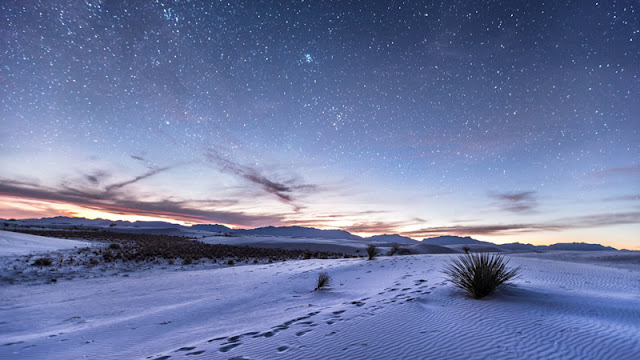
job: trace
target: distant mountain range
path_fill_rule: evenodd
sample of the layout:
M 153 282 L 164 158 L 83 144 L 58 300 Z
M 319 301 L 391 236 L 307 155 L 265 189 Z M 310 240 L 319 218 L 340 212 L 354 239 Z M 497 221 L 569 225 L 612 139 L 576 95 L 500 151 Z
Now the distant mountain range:
M 123 221 L 114 221 L 102 219 L 90 219 L 60 216 L 49 218 L 36 219 L 10 220 L 0 219 L 0 229 L 10 229 L 14 227 L 57 228 L 63 229 L 78 228 L 91 230 L 106 229 L 113 231 L 158 233 L 162 231 L 174 233 L 182 233 L 186 236 L 207 232 L 224 234 L 249 235 L 301 238 L 358 240 L 364 243 L 372 243 L 383 245 L 399 244 L 408 246 L 417 252 L 440 253 L 459 252 L 467 250 L 475 252 L 498 251 L 530 251 L 553 250 L 586 251 L 617 251 L 617 249 L 598 244 L 576 243 L 561 243 L 545 246 L 518 243 L 500 244 L 477 240 L 470 237 L 450 236 L 442 236 L 424 239 L 419 241 L 396 234 L 385 234 L 364 238 L 339 229 L 327 230 L 308 227 L 293 226 L 277 227 L 271 226 L 252 229 L 233 229 L 223 225 L 215 224 L 201 224 L 189 226 L 163 222 Z
M 422 243 L 441 246 L 454 247 L 457 249 L 461 249 L 466 246 L 472 251 L 490 250 L 483 247 L 497 248 L 498 250 L 515 251 L 557 250 L 580 251 L 617 251 L 617 249 L 598 244 L 578 243 L 561 243 L 545 246 L 537 246 L 529 244 L 516 243 L 502 244 L 498 244 L 477 240 L 470 237 L 446 236 L 441 236 L 433 238 L 423 239 Z

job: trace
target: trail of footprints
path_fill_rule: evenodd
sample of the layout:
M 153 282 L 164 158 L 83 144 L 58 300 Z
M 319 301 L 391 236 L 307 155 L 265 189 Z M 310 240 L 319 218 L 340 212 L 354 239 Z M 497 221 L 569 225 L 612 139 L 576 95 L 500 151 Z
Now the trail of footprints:
M 428 285 L 425 279 L 410 280 L 414 275 L 406 274 L 401 279 L 406 281 L 404 285 L 399 281 L 394 282 L 392 286 L 384 289 L 377 294 L 381 297 L 368 305 L 369 297 L 343 303 L 347 308 L 330 312 L 322 322 L 328 326 L 343 321 L 372 316 L 378 311 L 392 304 L 412 302 L 421 295 L 428 295 L 437 287 Z M 289 320 L 281 324 L 274 326 L 269 331 L 254 331 L 228 337 L 224 336 L 210 339 L 207 343 L 216 343 L 218 356 L 228 353 L 229 351 L 242 345 L 244 341 L 251 339 L 268 338 L 272 337 L 283 331 L 293 328 L 296 337 L 301 337 L 313 331 L 319 324 L 312 319 L 328 307 L 316 311 L 310 312 L 303 316 Z M 147 357 L 153 360 L 167 360 L 176 355 L 191 356 L 204 354 L 207 350 L 198 350 L 194 345 L 177 349 L 170 354 L 157 357 Z M 291 345 L 283 344 L 274 349 L 279 354 L 284 353 L 290 349 Z M 229 360 L 249 360 L 242 356 L 234 356 L 230 355 Z M 334 336 L 338 331 L 328 331 L 325 336 Z

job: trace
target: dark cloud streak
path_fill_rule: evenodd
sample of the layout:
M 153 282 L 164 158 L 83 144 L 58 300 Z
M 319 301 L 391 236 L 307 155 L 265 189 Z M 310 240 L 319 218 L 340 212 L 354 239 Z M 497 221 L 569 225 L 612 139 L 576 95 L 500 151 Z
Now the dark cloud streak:
M 490 192 L 488 196 L 498 201 L 499 205 L 503 210 L 516 213 L 531 212 L 537 207 L 536 191 L 521 191 L 523 192 L 499 193 Z
M 209 162 L 214 164 L 221 170 L 225 172 L 230 173 L 246 180 L 250 183 L 257 185 L 265 192 L 275 195 L 279 200 L 292 206 L 297 212 L 303 208 L 295 203 L 294 194 L 296 192 L 313 190 L 317 188 L 315 185 L 307 184 L 297 184 L 295 180 L 290 180 L 288 184 L 274 181 L 259 173 L 256 169 L 239 164 L 222 157 L 220 154 L 212 150 L 208 150 L 205 155 Z
M 624 213 L 599 214 L 575 217 L 563 218 L 547 222 L 515 224 L 486 224 L 462 226 L 454 226 L 432 227 L 425 228 L 414 231 L 400 233 L 400 235 L 412 237 L 429 237 L 441 235 L 457 235 L 461 236 L 484 235 L 511 235 L 521 233 L 539 232 L 548 231 L 557 231 L 608 226 L 631 224 L 640 224 L 640 212 L 627 212 Z
M 109 192 L 120 189 L 124 187 L 135 183 L 170 169 L 170 167 L 164 167 L 162 168 L 155 168 L 144 174 L 136 177 L 130 180 L 118 183 L 113 184 L 106 187 L 106 191 Z

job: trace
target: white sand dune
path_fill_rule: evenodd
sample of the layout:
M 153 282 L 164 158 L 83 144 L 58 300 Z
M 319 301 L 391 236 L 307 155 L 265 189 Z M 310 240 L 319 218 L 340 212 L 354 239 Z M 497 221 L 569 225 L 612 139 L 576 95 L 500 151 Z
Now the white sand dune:
M 295 250 L 324 251 L 342 253 L 353 255 L 360 253 L 364 254 L 364 250 L 368 244 L 360 240 L 338 239 L 315 238 L 260 235 L 238 235 L 230 237 L 220 236 L 210 236 L 197 239 L 200 241 L 211 244 L 220 244 L 257 247 L 266 248 L 277 248 Z M 384 253 L 386 249 L 381 249 Z
M 78 247 L 92 246 L 90 243 L 81 241 L 45 237 L 6 231 L 0 231 L 0 256 L 13 255 L 24 255 L 32 253 L 40 253 L 59 250 L 70 249 Z
M 523 267 L 516 285 L 483 300 L 473 300 L 445 282 L 441 270 L 453 255 L 417 255 L 381 258 L 371 261 L 355 259 L 286 261 L 272 264 L 188 270 L 177 268 L 143 270 L 126 275 L 73 280 L 44 285 L 13 285 L 0 287 L 0 359 L 77 359 L 81 358 L 126 359 L 470 359 L 498 358 L 503 359 L 636 359 L 640 351 L 640 267 L 628 261 L 622 267 L 581 262 L 553 260 L 529 254 L 511 257 L 511 265 Z M 315 278 L 320 271 L 327 271 L 334 279 L 328 290 L 314 292 Z

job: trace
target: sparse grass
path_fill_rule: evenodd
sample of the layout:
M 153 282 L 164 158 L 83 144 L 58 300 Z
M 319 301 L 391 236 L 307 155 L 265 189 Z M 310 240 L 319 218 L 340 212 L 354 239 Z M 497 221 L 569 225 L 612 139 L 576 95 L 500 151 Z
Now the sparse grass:
M 42 257 L 36 259 L 33 264 L 35 266 L 51 266 L 52 264 L 52 259 L 51 259 L 47 257 Z
M 326 289 L 330 284 L 331 283 L 331 279 L 330 275 L 326 272 L 322 272 L 318 274 L 317 281 L 317 285 L 314 291 Z
M 366 251 L 368 256 L 368 260 L 373 260 L 378 254 L 378 248 L 376 245 L 372 244 L 371 244 L 367 246 Z
M 462 255 L 452 261 L 443 271 L 449 281 L 457 287 L 467 291 L 473 298 L 478 299 L 491 294 L 498 288 L 504 285 L 510 284 L 510 280 L 516 277 L 520 268 L 507 268 L 508 261 L 502 256 L 496 254 L 482 253 L 480 254 L 468 254 Z

